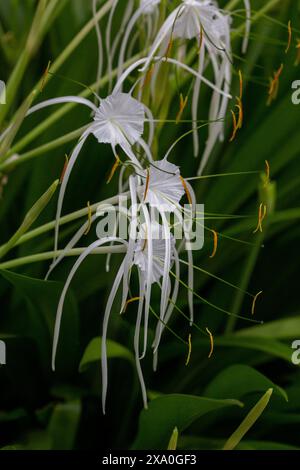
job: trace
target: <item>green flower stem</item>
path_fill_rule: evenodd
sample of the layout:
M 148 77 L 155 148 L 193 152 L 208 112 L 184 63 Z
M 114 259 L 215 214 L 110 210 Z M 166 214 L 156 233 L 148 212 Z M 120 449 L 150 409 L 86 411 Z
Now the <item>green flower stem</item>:
M 61 254 L 64 250 L 59 250 L 55 252 L 54 251 L 46 252 L 28 256 L 19 258 L 18 259 L 10 260 L 0 264 L 0 269 L 10 269 L 34 263 L 42 261 L 51 260 L 56 256 Z M 110 246 L 97 248 L 90 254 L 105 254 L 114 253 L 112 254 L 121 253 L 125 253 L 126 249 L 127 248 L 122 245 L 118 246 Z M 86 248 L 75 248 L 67 252 L 65 256 L 69 257 L 72 256 L 78 256 L 86 250 Z
M 0 248 L 0 258 L 4 257 L 17 243 L 20 239 L 29 229 L 46 207 L 49 203 L 53 196 L 56 190 L 60 180 L 56 180 L 48 189 L 38 200 L 27 213 L 21 225 L 15 233 L 10 239 L 7 243 Z
M 99 22 L 112 6 L 113 0 L 109 0 L 97 13 L 95 19 L 91 19 L 72 40 L 55 61 L 51 67 L 51 70 L 54 74 L 60 68 L 78 46 L 85 38 L 93 28 L 95 24 L 95 20 Z M 25 54 L 25 51 L 24 51 L 15 69 L 7 86 L 7 104 L 9 103 L 10 95 L 10 88 L 17 87 L 24 73 L 31 55 Z M 44 34 L 50 26 L 51 13 L 53 15 L 53 7 L 57 8 L 56 4 L 62 0 L 52 0 L 45 13 L 46 26 L 44 24 Z M 0 107 L 0 124 L 8 111 L 9 106 Z M 44 78 L 42 76 L 33 89 L 40 89 Z M 50 74 L 47 79 L 48 81 L 52 78 Z M 5 113 L 2 118 L 1 112 Z M 14 122 L 14 116 L 11 121 Z
M 26 242 L 55 228 L 55 220 L 52 221 L 24 234 L 19 240 L 17 244 L 18 245 L 22 244 Z M 61 217 L 59 221 L 59 225 L 61 226 L 78 219 L 83 217 L 87 217 L 89 212 L 88 206 L 79 210 Z M 121 195 L 115 196 L 107 199 L 103 201 L 98 202 L 90 206 L 92 213 L 96 212 L 99 206 L 110 205 L 114 205 L 119 203 L 119 197 L 123 196 L 124 197 L 128 196 L 129 193 L 124 193 Z
M 83 126 L 78 129 L 67 134 L 61 137 L 47 143 L 27 152 L 23 154 L 18 156 L 17 158 L 11 159 L 6 160 L 3 164 L 0 164 L 0 172 L 7 172 L 13 169 L 21 164 L 34 158 L 44 154 L 78 138 L 87 128 L 87 126 Z

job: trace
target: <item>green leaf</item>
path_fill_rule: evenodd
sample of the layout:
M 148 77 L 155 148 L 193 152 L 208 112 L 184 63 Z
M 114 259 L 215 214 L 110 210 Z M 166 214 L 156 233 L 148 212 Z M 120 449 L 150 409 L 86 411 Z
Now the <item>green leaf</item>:
M 178 429 L 179 428 L 175 427 L 172 434 L 168 445 L 167 450 L 177 450 L 177 446 L 179 434 Z
M 91 340 L 86 349 L 80 362 L 79 369 L 80 372 L 84 371 L 90 364 L 96 362 L 100 361 L 101 357 L 101 345 L 102 341 L 101 337 L 96 337 Z M 120 358 L 125 359 L 133 363 L 134 361 L 134 356 L 127 348 L 116 342 L 108 339 L 106 342 L 107 346 L 107 358 Z
M 230 437 L 223 447 L 223 450 L 233 450 L 239 443 L 245 435 L 251 428 L 259 418 L 264 411 L 268 404 L 270 399 L 273 392 L 273 388 L 270 388 L 257 403 L 251 410 L 236 430 Z
M 49 281 L 40 280 L 8 271 L 0 270 L 0 275 L 10 283 L 14 288 L 14 297 L 16 300 L 16 293 L 26 301 L 27 309 L 18 308 L 16 314 L 10 327 L 19 336 L 32 338 L 37 345 L 39 353 L 39 358 L 48 374 L 51 370 L 51 354 L 54 326 L 55 316 L 61 292 L 63 287 L 61 283 Z M 65 377 L 77 370 L 79 341 L 79 318 L 77 306 L 71 291 L 69 291 L 65 304 L 60 334 L 60 338 L 57 361 L 57 368 L 56 372 L 63 372 Z
M 296 317 L 292 317 L 281 319 L 266 323 L 266 324 L 243 329 L 236 332 L 236 335 L 240 337 L 245 336 L 250 337 L 254 336 L 256 337 L 260 337 L 278 339 L 286 339 L 295 338 L 300 336 L 300 316 Z
M 216 376 L 212 382 L 208 385 L 203 394 L 208 397 L 215 398 L 226 398 L 232 396 L 240 400 L 245 395 L 251 393 L 265 390 L 268 388 L 273 388 L 275 393 L 276 393 L 288 401 L 287 393 L 280 387 L 276 385 L 270 380 L 262 374 L 254 369 L 246 365 L 238 365 L 238 364 L 229 367 Z
M 148 410 L 143 410 L 140 415 L 138 435 L 133 445 L 133 449 L 166 449 L 171 435 L 176 426 L 180 434 L 183 431 L 195 421 L 199 418 L 207 413 L 230 406 L 243 406 L 242 403 L 236 400 L 219 400 L 189 395 L 177 394 L 173 394 L 160 397 L 150 402 Z
M 48 431 L 51 437 L 52 441 L 52 450 L 72 450 L 75 442 L 76 435 L 81 413 L 81 402 L 77 400 L 63 404 L 60 404 L 55 407 L 48 427 Z

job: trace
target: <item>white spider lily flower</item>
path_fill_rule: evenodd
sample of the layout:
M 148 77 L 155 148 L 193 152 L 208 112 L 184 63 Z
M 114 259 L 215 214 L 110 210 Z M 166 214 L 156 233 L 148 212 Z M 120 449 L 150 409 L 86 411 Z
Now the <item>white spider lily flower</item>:
M 176 38 L 188 40 L 196 39 L 200 45 L 196 78 L 193 90 L 192 108 L 194 151 L 194 155 L 199 156 L 199 139 L 197 125 L 200 90 L 201 83 L 208 84 L 203 75 L 209 63 L 211 63 L 214 75 L 215 92 L 212 97 L 209 116 L 209 120 L 216 121 L 223 119 L 226 113 L 231 82 L 231 69 L 230 16 L 219 9 L 217 2 L 209 0 L 182 0 L 181 4 L 170 13 L 158 32 L 144 64 L 140 71 L 145 72 L 152 63 L 164 59 L 168 45 Z M 209 134 L 199 172 L 200 174 L 206 164 L 218 137 L 221 141 L 224 137 L 224 125 L 220 122 L 212 122 L 209 126 Z M 158 73 L 153 73 L 152 78 L 151 90 L 155 89 L 154 82 Z M 223 95 L 222 100 L 219 94 Z
M 182 180 L 180 174 L 180 168 L 164 159 L 162 160 L 156 161 L 150 165 L 146 179 L 140 192 L 144 199 L 144 202 L 149 204 L 152 207 L 158 208 L 163 205 L 164 210 L 170 212 L 174 212 L 185 192 Z
M 36 105 L 28 110 L 27 116 L 46 107 L 63 103 L 76 103 L 84 105 L 92 109 L 94 116 L 93 122 L 89 124 L 76 145 L 71 155 L 62 181 L 58 198 L 56 221 L 54 251 L 58 249 L 58 236 L 59 226 L 58 222 L 61 214 L 64 197 L 68 181 L 79 154 L 86 140 L 91 134 L 95 136 L 99 143 L 105 143 L 111 145 L 114 154 L 116 157 L 116 146 L 119 145 L 131 161 L 137 168 L 142 168 L 140 163 L 133 152 L 132 147 L 135 143 L 139 143 L 146 153 L 148 159 L 152 159 L 151 152 L 148 145 L 143 141 L 142 136 L 147 113 L 147 121 L 149 122 L 150 138 L 153 138 L 153 120 L 151 112 L 147 107 L 134 98 L 128 93 L 124 93 L 117 90 L 106 98 L 100 99 L 100 104 L 98 108 L 90 101 L 84 98 L 73 96 L 67 96 L 47 100 Z

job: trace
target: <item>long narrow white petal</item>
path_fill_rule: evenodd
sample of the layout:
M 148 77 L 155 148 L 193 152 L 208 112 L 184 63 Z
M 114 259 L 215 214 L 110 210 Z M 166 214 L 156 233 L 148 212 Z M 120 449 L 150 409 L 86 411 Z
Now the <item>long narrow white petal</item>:
M 247 50 L 248 46 L 250 33 L 251 27 L 251 9 L 250 0 L 244 0 L 245 7 L 246 11 L 246 18 L 245 31 L 245 35 L 242 46 L 242 52 L 245 54 Z
M 153 349 L 157 344 L 157 348 L 153 354 L 153 369 L 155 373 L 157 369 L 158 355 L 158 348 L 160 343 L 161 337 L 166 327 L 169 322 L 171 317 L 177 300 L 179 288 L 180 270 L 180 265 L 177 250 L 174 250 L 175 272 L 175 278 L 172 296 L 165 316 L 163 326 L 161 330 L 158 328 L 158 324 L 156 327 L 155 337 L 153 343 Z
M 192 109 L 193 129 L 194 154 L 194 157 L 197 157 L 199 153 L 199 141 L 198 128 L 197 130 L 198 125 L 197 121 L 198 117 L 198 106 L 201 83 L 201 79 L 196 77 L 193 93 Z M 198 73 L 202 76 L 204 66 L 204 62 L 205 50 L 202 46 L 199 54 L 198 69 Z
M 59 220 L 61 215 L 63 202 L 66 189 L 68 181 L 74 165 L 81 150 L 89 134 L 86 134 L 78 143 L 73 151 L 67 166 L 60 188 L 58 199 L 56 215 L 55 226 L 54 249 L 55 253 L 58 248 L 59 224 Z
M 150 217 L 148 209 L 146 205 L 142 204 L 142 208 L 145 219 L 146 228 L 147 246 L 147 266 L 148 268 L 146 276 L 146 289 L 145 300 L 144 323 L 144 345 L 142 354 L 141 359 L 145 356 L 147 348 L 148 340 L 148 331 L 149 315 L 150 305 L 152 286 L 152 281 L 153 259 L 153 250 L 152 229 Z
M 99 247 L 104 244 L 113 241 L 118 242 L 126 244 L 125 241 L 116 237 L 107 237 L 106 239 L 98 240 L 91 244 L 80 256 L 75 263 L 69 274 L 63 289 L 59 302 L 57 310 L 55 323 L 53 343 L 52 352 L 52 369 L 55 370 L 55 361 L 57 348 L 58 344 L 59 334 L 61 322 L 64 303 L 67 292 L 71 282 L 73 278 L 81 264 L 84 260 L 95 248 Z
M 162 219 L 162 223 L 164 231 L 165 243 L 165 252 L 164 267 L 164 271 L 162 283 L 162 287 L 160 307 L 160 320 L 158 325 L 159 337 L 163 329 L 163 322 L 167 307 L 169 294 L 169 288 L 168 290 L 169 282 L 169 274 L 171 266 L 171 235 L 169 225 L 165 215 L 164 211 L 158 208 L 160 215 Z M 160 344 L 156 344 L 154 350 L 155 353 L 159 345 Z
M 187 71 L 191 74 L 200 79 L 204 83 L 212 89 L 216 91 L 222 95 L 228 98 L 232 98 L 231 94 L 225 92 L 219 88 L 210 81 L 196 71 L 190 67 L 183 63 L 178 61 L 178 60 L 167 57 L 154 57 L 152 60 L 156 62 L 160 62 L 159 61 L 171 63 Z M 127 68 L 125 72 L 121 75 L 114 89 L 115 92 L 120 90 L 123 83 L 130 74 L 134 70 L 140 65 L 144 63 L 149 59 L 144 58 L 138 60 L 133 64 Z
M 132 212 L 129 237 L 128 248 L 126 256 L 124 260 L 124 266 L 123 287 L 121 307 L 121 313 L 125 306 L 127 299 L 129 288 L 130 277 L 130 273 L 133 262 L 134 253 L 134 249 L 136 244 L 137 232 L 137 218 L 138 214 L 137 207 L 137 200 L 136 179 L 134 176 L 130 176 L 129 181 L 130 192 L 131 202 L 131 208 Z
M 82 237 L 89 226 L 90 222 L 92 224 L 96 219 L 97 218 L 97 214 L 95 214 L 91 217 L 91 221 L 87 220 L 80 228 L 71 239 L 60 254 L 51 265 L 46 275 L 45 280 L 47 280 L 52 272 L 57 266 L 65 257 L 70 250 L 75 246 Z
M 104 316 L 103 323 L 102 335 L 101 350 L 101 358 L 102 380 L 102 406 L 103 414 L 105 414 L 105 409 L 107 390 L 108 379 L 107 362 L 107 348 L 106 344 L 108 324 L 112 306 L 124 273 L 124 260 L 121 265 L 117 274 L 110 293 L 107 303 Z
M 55 98 L 47 100 L 46 100 L 32 107 L 28 110 L 27 115 L 28 116 L 39 110 L 40 110 L 49 106 L 65 103 L 75 103 L 84 105 L 90 108 L 95 112 L 97 111 L 97 107 L 90 101 L 84 98 L 76 96 L 64 96 L 62 97 Z

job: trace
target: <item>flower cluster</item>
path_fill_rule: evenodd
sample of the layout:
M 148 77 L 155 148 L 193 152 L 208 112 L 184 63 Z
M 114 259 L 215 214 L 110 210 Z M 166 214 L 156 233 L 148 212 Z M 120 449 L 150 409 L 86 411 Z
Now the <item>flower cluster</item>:
M 72 170 L 88 137 L 93 136 L 99 144 L 109 144 L 116 162 L 113 171 L 120 167 L 120 191 L 127 191 L 132 206 L 127 215 L 130 227 L 128 240 L 114 234 L 99 238 L 88 246 L 75 263 L 66 281 L 58 306 L 53 345 L 53 365 L 54 369 L 61 320 L 66 293 L 76 272 L 86 257 L 96 249 L 105 244 L 124 246 L 125 255 L 113 282 L 104 314 L 102 333 L 102 400 L 104 412 L 107 390 L 107 359 L 106 342 L 109 319 L 117 293 L 121 289 L 122 297 L 119 311 L 123 313 L 129 302 L 136 299 L 137 307 L 134 346 L 137 370 L 141 385 L 145 408 L 147 404 L 147 395 L 140 361 L 147 353 L 149 317 L 153 310 L 151 304 L 153 286 L 157 284 L 161 290 L 159 312 L 152 346 L 154 354 L 154 368 L 157 363 L 157 354 L 163 332 L 171 317 L 178 296 L 180 277 L 180 255 L 189 240 L 191 228 L 197 217 L 196 200 L 194 192 L 187 179 L 182 177 L 179 167 L 169 161 L 174 144 L 161 159 L 153 158 L 153 143 L 158 119 L 154 117 L 156 93 L 159 87 L 164 64 L 182 72 L 185 80 L 190 80 L 192 93 L 191 122 L 195 157 L 199 155 L 198 113 L 200 106 L 200 87 L 208 87 L 212 93 L 208 116 L 208 138 L 200 161 L 199 170 L 201 174 L 217 141 L 224 139 L 224 119 L 231 96 L 231 29 L 232 19 L 229 13 L 220 9 L 216 1 L 208 0 L 183 0 L 179 2 L 161 2 L 157 0 L 140 0 L 138 8 L 133 0 L 128 1 L 116 36 L 112 38 L 113 21 L 121 2 L 115 0 L 112 5 L 104 35 L 99 25 L 95 22 L 98 42 L 99 58 L 97 78 L 101 78 L 105 62 L 109 78 L 108 96 L 100 98 L 96 92 L 94 101 L 76 96 L 63 96 L 41 102 L 30 109 L 28 115 L 46 107 L 63 103 L 74 103 L 82 105 L 92 110 L 92 117 L 72 152 L 62 179 L 57 206 L 54 251 L 58 249 L 60 220 L 64 197 Z M 83 225 L 53 262 L 48 275 L 79 241 L 89 225 L 98 219 L 95 213 Z M 193 305 L 193 255 L 191 249 L 187 249 L 188 267 L 188 300 L 191 324 L 194 320 Z M 242 49 L 246 51 L 250 26 L 250 0 L 244 0 L 246 13 L 246 33 Z M 146 25 L 143 29 L 145 46 L 136 60 L 131 58 L 137 48 L 140 25 Z M 139 291 L 136 298 L 130 298 L 130 283 L 135 271 L 139 281 Z M 183 240 L 179 243 L 175 236 L 172 215 L 183 227 Z M 147 104 L 143 97 L 145 86 L 149 90 Z M 96 18 L 97 1 L 93 0 L 93 11 Z M 113 83 L 113 68 L 116 64 L 116 83 Z M 101 40 L 105 37 L 106 58 Z M 130 91 L 125 91 L 130 79 L 131 83 Z

